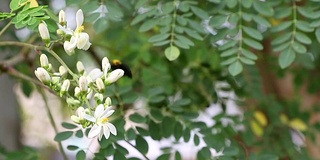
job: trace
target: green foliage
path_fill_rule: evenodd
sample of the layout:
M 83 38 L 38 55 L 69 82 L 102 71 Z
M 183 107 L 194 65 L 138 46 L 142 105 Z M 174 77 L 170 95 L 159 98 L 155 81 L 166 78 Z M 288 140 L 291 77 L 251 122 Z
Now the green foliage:
M 100 147 L 94 154 L 94 159 L 105 159 L 112 156 L 116 159 L 138 159 L 130 156 L 130 149 L 121 142 L 125 142 L 145 156 L 151 151 L 147 137 L 157 141 L 172 139 L 171 146 L 163 146 L 161 154 L 156 159 L 184 159 L 183 152 L 173 145 L 188 142 L 201 149 L 195 151 L 197 159 L 213 159 L 213 150 L 224 153 L 219 159 L 310 159 L 305 147 L 300 148 L 291 141 L 291 131 L 299 131 L 311 140 L 319 129 L 319 123 L 307 126 L 308 130 L 299 130 L 289 123 L 298 118 L 303 123 L 309 122 L 312 114 L 299 111 L 304 102 L 300 86 L 312 93 L 317 93 L 320 87 L 317 61 L 319 61 L 320 26 L 318 0 L 308 1 L 269 0 L 265 1 L 255 0 L 235 0 L 181 1 L 174 0 L 154 1 L 141 0 L 129 1 L 67 0 L 67 5 L 82 8 L 87 24 L 95 34 L 90 38 L 92 45 L 87 55 L 99 60 L 103 56 L 108 56 L 110 60 L 119 59 L 130 67 L 134 77 L 120 79 L 118 84 L 108 86 L 103 96 L 111 97 L 116 113 L 109 121 L 116 126 L 118 135 L 99 141 Z M 33 29 L 44 19 L 52 29 L 56 24 L 50 24 L 49 18 L 56 18 L 54 14 L 50 15 L 47 6 L 42 6 L 31 8 L 20 0 L 15 0 L 10 3 L 11 13 L 0 13 L 0 20 L 11 19 L 17 28 L 27 27 Z M 74 124 L 62 123 L 65 130 L 57 134 L 54 140 L 58 142 L 64 141 L 74 136 L 82 138 L 88 134 L 88 130 L 84 132 Z M 293 80 L 291 98 L 285 98 L 276 89 L 283 84 L 275 80 L 286 77 L 289 73 Z M 74 145 L 68 145 L 67 150 L 76 151 L 76 159 L 85 159 L 87 150 Z M 228 114 L 229 106 L 234 102 L 239 105 L 244 115 L 239 116 Z M 267 124 L 263 125 L 254 114 L 259 110 Z M 214 125 L 196 118 L 204 115 L 214 121 Z M 29 95 L 33 88 L 23 82 L 24 93 Z M 217 115 L 211 115 L 209 107 L 223 110 Z M 66 62 L 75 63 L 77 57 L 65 58 Z M 287 123 L 280 119 L 283 114 L 289 119 Z M 318 105 L 313 108 L 312 113 L 319 113 Z M 254 128 L 252 122 L 259 123 Z M 58 47 L 52 46 L 63 53 Z M 241 125 L 245 129 L 238 129 Z M 257 130 L 263 134 L 258 135 Z

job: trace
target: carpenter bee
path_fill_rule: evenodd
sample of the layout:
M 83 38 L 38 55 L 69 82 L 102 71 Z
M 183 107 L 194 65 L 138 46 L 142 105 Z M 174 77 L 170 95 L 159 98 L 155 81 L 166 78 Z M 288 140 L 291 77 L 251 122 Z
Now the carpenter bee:
M 132 74 L 131 70 L 129 66 L 121 62 L 120 60 L 116 59 L 112 61 L 111 65 L 111 69 L 113 70 L 118 69 L 122 69 L 124 72 L 124 76 L 126 76 L 130 78 L 132 78 Z

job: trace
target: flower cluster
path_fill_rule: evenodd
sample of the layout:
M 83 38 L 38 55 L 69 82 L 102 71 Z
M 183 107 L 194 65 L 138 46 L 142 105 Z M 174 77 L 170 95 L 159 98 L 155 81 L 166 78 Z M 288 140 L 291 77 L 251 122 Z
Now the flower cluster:
M 76 13 L 76 29 L 74 30 L 68 28 L 65 16 L 65 13 L 62 9 L 59 13 L 59 25 L 58 23 L 59 28 L 57 31 L 57 33 L 61 38 L 63 42 L 64 49 L 68 55 L 70 55 L 74 54 L 75 47 L 76 48 L 84 50 L 88 50 L 91 45 L 91 43 L 89 40 L 89 35 L 85 32 L 84 31 L 84 25 L 83 27 L 84 17 L 83 12 L 80 8 Z M 40 35 L 42 39 L 46 44 L 46 46 L 50 46 L 50 37 L 47 26 L 45 22 L 43 22 L 39 24 L 38 28 Z
M 70 109 L 76 112 L 71 116 L 71 120 L 85 128 L 92 127 L 88 135 L 89 138 L 98 137 L 100 141 L 103 135 L 107 138 L 109 138 L 110 134 L 117 135 L 116 127 L 110 123 L 110 117 L 114 112 L 111 106 L 111 99 L 108 97 L 104 97 L 104 92 L 107 86 L 115 82 L 124 75 L 124 71 L 122 69 L 118 69 L 111 71 L 111 65 L 107 57 L 102 58 L 101 68 L 96 68 L 87 73 L 82 62 L 78 61 L 76 65 L 77 73 L 73 73 L 66 65 L 60 66 L 58 72 L 55 72 L 46 55 L 41 53 L 40 60 L 40 66 L 35 70 L 35 74 L 38 79 L 61 97 L 65 98 Z M 75 48 L 86 50 L 91 46 L 89 39 L 89 35 L 83 31 L 84 29 L 83 25 L 84 17 L 81 9 L 76 12 L 76 20 L 77 26 L 74 31 L 67 27 L 67 23 L 65 19 L 65 15 L 64 11 L 59 11 L 59 28 L 56 33 L 60 35 L 63 42 L 66 53 L 70 55 L 74 53 Z M 43 21 L 38 27 L 41 38 L 45 42 L 47 47 L 50 46 L 51 41 L 47 26 Z M 73 93 L 68 89 L 73 88 Z

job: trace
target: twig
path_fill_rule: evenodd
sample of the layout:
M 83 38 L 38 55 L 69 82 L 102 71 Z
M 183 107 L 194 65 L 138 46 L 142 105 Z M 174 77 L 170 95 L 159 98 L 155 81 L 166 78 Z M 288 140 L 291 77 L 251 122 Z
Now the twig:
M 9 28 L 12 23 L 12 21 L 10 21 L 0 32 L 0 36 Z
M 124 140 L 125 142 L 137 150 L 146 160 L 151 160 L 147 157 L 145 156 L 147 155 L 145 155 L 138 150 L 135 146 L 128 141 L 126 140 Z
M 49 118 L 51 124 L 56 134 L 58 133 L 58 130 L 54 120 L 53 116 L 51 112 L 48 104 L 48 100 L 45 94 L 43 89 L 39 87 L 37 87 L 37 88 L 41 95 L 45 103 L 45 105 Z M 68 158 L 64 150 L 61 142 L 58 142 L 59 148 L 65 160 L 68 160 Z

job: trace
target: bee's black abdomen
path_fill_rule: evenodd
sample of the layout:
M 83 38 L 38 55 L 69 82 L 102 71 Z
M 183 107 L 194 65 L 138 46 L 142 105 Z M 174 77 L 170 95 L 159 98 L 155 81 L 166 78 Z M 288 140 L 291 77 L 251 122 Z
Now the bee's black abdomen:
M 128 65 L 124 64 L 119 60 L 113 60 L 111 64 L 111 69 L 113 70 L 118 69 L 122 69 L 124 72 L 124 76 L 126 76 L 130 78 L 132 78 L 132 73 L 130 67 Z

